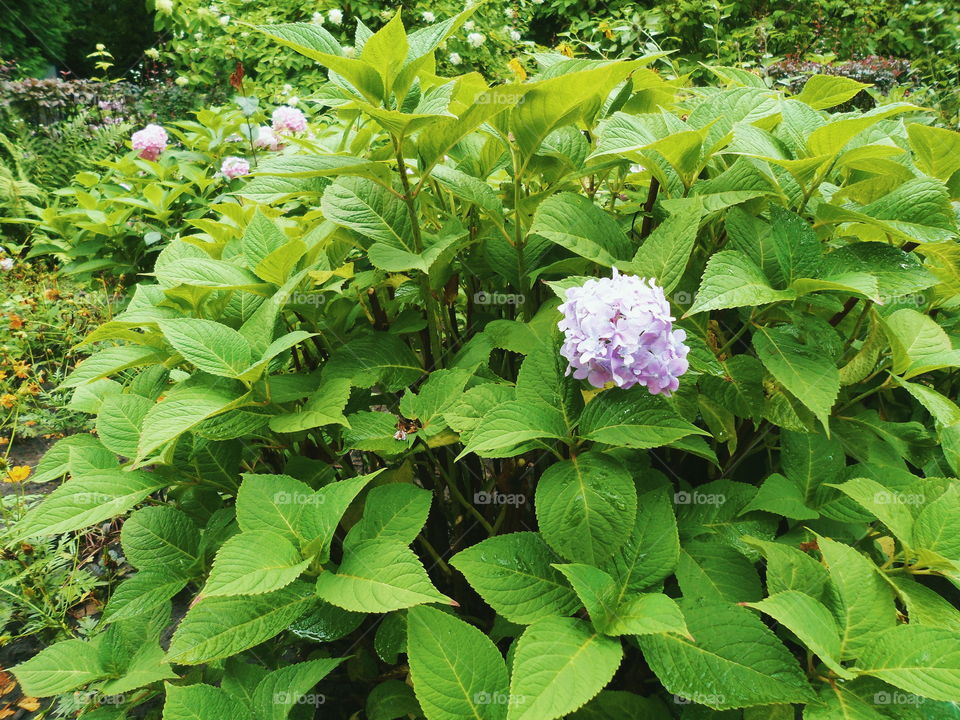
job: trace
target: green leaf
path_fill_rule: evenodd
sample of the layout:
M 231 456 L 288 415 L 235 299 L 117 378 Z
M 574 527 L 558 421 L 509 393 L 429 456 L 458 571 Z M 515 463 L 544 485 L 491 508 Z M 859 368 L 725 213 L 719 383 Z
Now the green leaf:
M 701 205 L 695 201 L 689 201 L 675 211 L 655 229 L 636 252 L 632 260 L 628 263 L 618 262 L 617 267 L 622 271 L 636 274 L 640 276 L 654 278 L 668 296 L 675 289 L 685 270 L 696 240 L 703 211 Z
M 818 518 L 819 513 L 807 506 L 803 488 L 797 483 L 775 472 L 767 478 L 760 487 L 755 497 L 739 512 L 742 515 L 755 510 L 760 510 L 799 520 Z
M 960 633 L 912 624 L 898 626 L 890 629 L 865 648 L 857 665 L 859 670 L 909 692 L 936 700 L 956 702 L 960 693 Z
M 71 639 L 56 643 L 46 648 L 28 660 L 13 667 L 12 671 L 19 682 L 23 693 L 30 696 L 45 697 L 65 693 L 103 677 L 106 673 L 100 662 L 97 648 L 91 643 L 76 639 Z
M 144 508 L 134 513 L 126 520 L 121 531 L 121 542 L 124 554 L 129 563 L 140 570 L 160 570 L 175 577 L 187 577 L 200 561 L 200 535 L 192 520 L 184 513 L 171 506 L 158 506 Z
M 303 518 L 304 514 L 311 511 L 319 502 L 312 488 L 294 478 L 284 475 L 265 475 L 246 473 L 243 477 L 237 496 L 236 505 L 237 523 L 243 532 L 267 531 L 280 535 L 291 541 L 304 543 L 311 539 L 306 536 L 306 522 Z
M 681 606 L 690 632 L 694 640 L 678 635 L 667 634 L 640 636 L 638 642 L 646 660 L 668 692 L 686 698 L 696 698 L 697 702 L 718 710 L 768 704 L 810 702 L 814 696 L 796 660 L 759 618 L 744 608 L 727 604 L 698 604 L 683 602 Z
M 257 595 L 277 590 L 290 584 L 309 566 L 311 560 L 301 560 L 301 554 L 293 544 L 284 537 L 273 532 L 260 530 L 240 533 L 228 539 L 218 551 L 205 586 L 201 594 L 205 596 L 232 595 Z
M 240 406 L 246 401 L 247 395 L 240 396 L 220 390 L 204 387 L 186 387 L 177 389 L 152 407 L 144 417 L 136 461 L 139 465 L 154 452 L 167 443 L 199 425 L 203 421 Z
M 913 545 L 913 531 L 914 519 L 909 509 L 899 501 L 897 495 L 879 483 L 869 478 L 852 478 L 846 482 L 835 486 L 863 507 L 886 525 L 902 544 L 909 547 Z
M 386 188 L 366 178 L 352 177 L 340 177 L 324 191 L 321 203 L 321 208 L 325 218 L 337 224 L 351 229 L 376 242 L 381 242 L 392 248 L 415 253 L 411 224 L 407 208 L 402 201 Z
M 240 700 L 226 690 L 202 683 L 183 686 L 174 685 L 167 683 L 165 687 L 165 700 L 162 720 L 222 720 L 222 718 L 240 718 L 249 714 L 247 709 Z
M 810 77 L 806 82 L 801 92 L 793 99 L 807 104 L 816 109 L 825 109 L 837 106 L 849 100 L 871 85 L 858 82 L 848 77 L 832 75 L 821 75 L 817 74 Z
M 120 372 L 127 369 L 159 363 L 166 359 L 165 354 L 160 353 L 156 348 L 131 345 L 126 345 L 115 347 L 108 347 L 93 354 L 81 362 L 79 366 L 60 384 L 59 389 L 77 387 Z
M 624 543 L 602 567 L 613 576 L 618 588 L 616 603 L 621 602 L 630 593 L 638 592 L 655 585 L 672 573 L 676 567 L 679 556 L 679 537 L 672 499 L 666 489 L 660 488 L 643 493 L 639 496 L 635 523 Z
M 508 683 L 506 664 L 498 649 L 483 632 L 455 617 L 439 610 L 425 606 L 410 608 L 407 614 L 408 624 L 407 649 L 411 676 L 416 694 L 427 720 L 457 720 L 468 717 L 480 720 L 502 720 L 506 716 Z
M 432 499 L 431 492 L 407 483 L 396 483 L 372 488 L 366 497 L 362 518 L 350 529 L 343 543 L 345 549 L 350 549 L 365 541 L 384 539 L 395 540 L 408 545 L 412 543 L 426 522 Z
M 232 290 L 247 290 L 255 292 L 267 293 L 269 286 L 250 272 L 228 262 L 209 258 L 187 257 L 158 269 L 155 274 L 160 284 L 169 287 L 180 285 L 194 286 L 198 288 Z
M 540 204 L 534 216 L 529 233 L 541 236 L 580 256 L 606 267 L 610 267 L 618 260 L 625 260 L 630 251 L 629 241 L 612 217 L 586 197 L 572 193 L 560 193 L 549 197 Z
M 553 720 L 574 711 L 593 697 L 610 681 L 620 664 L 623 652 L 619 641 L 594 633 L 583 620 L 553 617 L 540 620 L 527 628 L 518 640 L 513 658 L 508 713 L 509 720 Z
M 440 602 L 451 603 L 450 599 L 438 592 L 431 583 L 419 560 L 411 550 L 401 543 L 393 540 L 375 540 L 362 543 L 345 553 L 343 562 L 336 573 L 328 571 L 320 574 L 316 586 L 316 594 L 333 605 L 358 612 L 378 612 L 383 613 L 425 603 Z
M 572 561 L 595 564 L 611 556 L 624 541 L 634 524 L 637 505 L 637 493 L 629 472 L 616 460 L 600 453 L 588 452 L 550 466 L 542 475 L 537 485 L 535 502 L 537 518 L 541 533 L 548 544 L 562 556 Z
M 951 484 L 947 491 L 924 507 L 917 516 L 913 531 L 915 547 L 933 551 L 951 560 L 960 561 L 960 539 L 956 530 L 960 521 L 960 492 L 956 484 Z
M 628 390 L 614 388 L 602 392 L 587 404 L 580 418 L 579 433 L 585 439 L 612 445 L 642 449 L 652 448 L 667 444 L 692 434 L 708 435 L 707 433 L 686 421 L 671 408 L 663 398 L 652 395 L 643 387 L 636 386 Z
M 834 618 L 826 607 L 817 600 L 804 593 L 794 590 L 774 594 L 759 602 L 747 603 L 749 607 L 762 611 L 792 632 L 831 669 L 844 678 L 851 679 L 856 675 L 839 664 L 841 647 L 838 627 Z
M 893 372 L 907 379 L 939 368 L 960 366 L 960 350 L 953 349 L 949 336 L 932 318 L 915 310 L 903 308 L 882 319 L 893 353 Z
M 855 549 L 827 538 L 820 538 L 818 542 L 832 580 L 832 591 L 827 598 L 827 604 L 833 612 L 839 623 L 841 634 L 841 659 L 855 658 L 861 655 L 896 625 L 896 612 L 891 589 L 883 580 L 872 562 Z
M 162 570 L 143 570 L 121 582 L 112 593 L 103 614 L 103 623 L 116 622 L 146 614 L 167 603 L 188 584 L 189 579 L 185 577 L 171 576 Z
M 762 595 L 759 577 L 752 563 L 737 551 L 728 545 L 700 540 L 693 540 L 685 543 L 680 552 L 676 575 L 684 598 L 714 601 L 746 602 L 760 599 Z
M 253 596 L 213 597 L 203 599 L 189 610 L 172 637 L 168 654 L 169 661 L 178 664 L 195 665 L 234 655 L 270 639 L 284 630 L 301 615 L 315 600 L 309 585 L 305 583 L 295 583 L 275 592 Z
M 960 134 L 955 130 L 916 123 L 910 123 L 906 127 L 910 146 L 914 153 L 914 160 L 922 172 L 945 181 L 960 169 Z
M 309 690 L 338 666 L 345 658 L 324 658 L 284 666 L 267 674 L 258 684 L 253 693 L 253 706 L 258 720 L 285 720 L 293 708 L 299 704 Z
M 382 77 L 372 65 L 364 60 L 342 57 L 339 45 L 332 35 L 317 24 L 307 23 L 290 23 L 284 24 L 253 26 L 256 30 L 305 56 L 318 62 L 346 80 L 369 101 L 378 105 L 385 92 Z
M 324 368 L 323 381 L 327 382 L 337 378 L 346 378 L 359 387 L 370 387 L 376 384 L 391 392 L 406 388 L 415 383 L 424 372 L 417 357 L 399 336 L 385 333 L 376 333 L 356 338 L 332 353 Z
M 244 230 L 240 245 L 248 267 L 253 269 L 272 253 L 286 245 L 288 239 L 276 224 L 271 220 L 258 208 Z M 263 171 L 261 166 L 257 171 Z
M 401 399 L 399 408 L 404 417 L 419 420 L 422 426 L 422 432 L 428 437 L 436 434 L 446 427 L 442 414 L 462 397 L 463 389 L 472 374 L 470 370 L 458 369 L 433 371 L 415 395 L 409 388 Z
M 795 299 L 796 295 L 792 290 L 775 290 L 761 270 L 745 255 L 739 251 L 725 250 L 712 255 L 706 266 L 699 290 L 692 306 L 685 316 L 691 315 L 710 310 L 759 305 L 778 301 Z
M 743 537 L 744 542 L 759 549 L 767 562 L 766 578 L 767 590 L 771 595 L 784 591 L 796 590 L 807 594 L 815 598 L 820 598 L 830 579 L 828 572 L 819 562 L 806 553 L 795 547 L 779 542 L 766 541 L 751 537 Z
M 124 513 L 152 493 L 166 484 L 164 480 L 152 473 L 117 469 L 92 471 L 81 476 L 76 476 L 61 485 L 38 506 L 30 510 L 17 524 L 16 535 L 18 539 L 61 534 L 91 526 Z
M 472 452 L 482 457 L 502 457 L 515 454 L 514 449 L 522 443 L 539 439 L 558 439 L 566 436 L 567 426 L 561 413 L 558 409 L 517 401 L 510 401 L 496 406 L 484 415 L 475 431 L 471 432 L 465 448 L 458 456 L 458 460 L 468 453 Z
M 758 327 L 753 334 L 753 343 L 759 359 L 777 380 L 818 418 L 826 429 L 828 425 L 828 417 L 839 392 L 840 385 L 839 372 L 834 363 L 816 348 L 801 344 L 795 340 L 784 329 Z
M 248 342 L 239 332 L 220 323 L 208 320 L 192 318 L 179 318 L 168 320 L 163 320 L 158 323 L 166 338 L 185 359 L 203 371 L 219 376 L 237 378 L 252 363 L 252 351 Z
M 106 397 L 100 406 L 96 422 L 97 435 L 104 447 L 119 455 L 133 458 L 136 454 L 143 420 L 154 403 L 149 399 L 138 395 L 128 394 L 117 394 Z
M 570 614 L 579 605 L 576 596 L 564 582 L 562 577 L 551 565 L 559 559 L 535 532 L 519 532 L 491 537 L 456 554 L 450 560 L 450 564 L 462 573 L 473 588 L 498 614 L 515 623 L 528 624 L 549 616 L 562 616 Z

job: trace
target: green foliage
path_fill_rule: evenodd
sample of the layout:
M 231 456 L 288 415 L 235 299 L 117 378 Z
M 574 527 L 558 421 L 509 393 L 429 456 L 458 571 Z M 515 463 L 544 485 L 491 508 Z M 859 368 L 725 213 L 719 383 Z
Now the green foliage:
M 408 34 L 397 15 L 349 57 L 336 38 L 314 24 L 267 26 L 259 30 L 318 62 L 331 126 L 264 163 L 212 206 L 217 216 L 174 227 L 127 308 L 87 338 L 96 352 L 63 381 L 95 414 L 99 443 L 81 453 L 59 443 L 44 460 L 44 476 L 69 478 L 15 527 L 19 539 L 70 533 L 129 512 L 120 543 L 135 572 L 116 589 L 92 638 L 55 644 L 13 670 L 27 693 L 129 692 L 123 712 L 162 692 L 165 718 L 296 717 L 295 706 L 326 698 L 331 716 L 553 720 L 566 717 L 899 718 L 950 716 L 960 698 L 957 516 L 960 510 L 956 393 L 959 169 L 935 149 L 957 133 L 930 130 L 930 113 L 910 103 L 893 103 L 865 112 L 830 112 L 861 88 L 848 78 L 814 78 L 795 97 L 732 78 L 721 87 L 687 88 L 650 71 L 659 54 L 628 61 L 584 61 L 544 54 L 531 81 L 489 87 L 478 75 L 438 76 L 432 55 L 470 12 Z M 690 346 L 690 368 L 671 397 L 651 396 L 643 386 L 594 388 L 569 376 L 558 348 L 558 294 L 614 268 L 661 282 Z M 161 174 L 191 157 L 186 151 L 166 166 L 119 160 Z

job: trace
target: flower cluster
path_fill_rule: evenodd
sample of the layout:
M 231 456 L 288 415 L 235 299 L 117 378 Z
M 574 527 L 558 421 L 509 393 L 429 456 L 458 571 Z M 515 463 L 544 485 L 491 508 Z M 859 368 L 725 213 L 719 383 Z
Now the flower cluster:
M 282 148 L 283 144 L 281 139 L 270 126 L 260 126 L 257 135 L 253 142 L 254 146 L 259 149 L 267 149 L 272 151 L 276 151 Z
M 275 109 L 272 115 L 272 127 L 274 132 L 280 134 L 302 132 L 307 129 L 307 121 L 305 116 L 302 111 L 288 105 L 283 105 Z
M 230 156 L 225 158 L 221 166 L 221 172 L 223 176 L 229 180 L 246 175 L 250 173 L 250 164 L 246 159 L 234 156 Z
M 168 142 L 168 136 L 163 127 L 155 124 L 148 124 L 146 127 L 133 133 L 131 137 L 132 146 L 134 150 L 139 150 L 139 157 L 149 160 L 156 160 L 165 149 Z
M 622 388 L 629 388 L 637 384 L 645 386 L 651 393 L 669 395 L 679 387 L 678 377 L 688 370 L 686 335 L 682 329 L 673 329 L 673 318 L 662 288 L 652 280 L 630 275 L 621 275 L 614 268 L 613 277 L 588 280 L 583 286 L 570 288 L 566 292 L 565 302 L 558 308 L 564 315 L 558 325 L 566 337 L 560 353 L 569 361 L 568 373 L 579 379 L 587 379 L 594 387 L 602 387 L 611 382 Z

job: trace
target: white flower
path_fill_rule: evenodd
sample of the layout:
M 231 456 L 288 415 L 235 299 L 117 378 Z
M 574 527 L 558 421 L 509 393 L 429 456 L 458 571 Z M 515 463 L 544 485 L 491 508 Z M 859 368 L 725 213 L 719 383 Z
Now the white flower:
M 544 0 L 532 0 L 533 3 L 537 5 L 543 4 Z
M 172 14 L 173 8 L 173 4 L 172 0 L 155 0 L 155 7 L 158 12 L 169 15 Z
M 487 37 L 482 33 L 477 32 L 473 32 L 468 34 L 467 41 L 471 46 L 475 47 L 479 47 L 483 45 Z
M 386 9 L 381 10 L 379 14 L 380 19 L 384 22 L 389 22 L 393 16 L 393 12 L 388 8 L 384 8 Z
M 190 83 L 189 79 L 185 76 L 181 76 L 176 77 L 175 84 L 182 87 L 187 85 Z
M 425 22 L 430 23 L 434 23 L 436 19 L 434 13 L 429 11 L 422 12 L 422 18 Z
M 291 96 L 286 102 L 286 104 L 292 107 L 294 107 L 298 104 L 300 100 L 299 100 L 298 96 Z
M 203 37 L 203 33 L 199 32 L 198 32 L 193 35 L 194 39 L 198 42 L 202 41 Z
M 13 269 L 15 263 L 13 259 L 8 257 L 3 257 L 5 258 L 0 259 L 0 270 L 9 271 Z
M 344 57 L 351 58 L 355 56 L 356 52 L 355 47 L 347 45 L 342 47 L 342 53 Z
M 462 60 L 461 56 L 455 52 L 450 54 L 448 58 L 449 62 L 453 65 L 457 65 L 461 64 Z
M 323 25 L 324 19 L 324 15 L 320 12 L 314 12 L 312 15 L 311 22 L 314 24 Z
M 514 8 L 507 8 L 503 11 L 505 16 L 510 19 L 518 19 L 519 15 L 518 11 Z
M 158 60 L 160 55 L 158 48 L 150 48 L 144 51 L 144 53 L 146 56 L 153 60 Z
M 511 30 L 509 34 L 510 38 L 513 42 L 520 42 L 522 36 L 519 30 Z
M 337 8 L 333 8 L 328 11 L 327 15 L 327 19 L 334 25 L 340 25 L 343 20 L 343 13 L 341 9 Z
M 640 173 L 645 170 L 644 166 L 639 164 L 633 164 L 629 166 L 630 173 Z
M 288 95 L 292 92 L 293 88 L 294 87 L 290 84 L 284 84 L 282 88 L 282 94 L 284 95 Z
M 474 30 L 475 26 L 475 22 L 471 20 L 472 21 L 468 21 L 463 24 L 463 28 L 468 32 Z
M 226 26 L 229 24 L 230 20 L 231 19 L 229 15 L 222 15 L 219 19 L 219 24 L 222 26 Z

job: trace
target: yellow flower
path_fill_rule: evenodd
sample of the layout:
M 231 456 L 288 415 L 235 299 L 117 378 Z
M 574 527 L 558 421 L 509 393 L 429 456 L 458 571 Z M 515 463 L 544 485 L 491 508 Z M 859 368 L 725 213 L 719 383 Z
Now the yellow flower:
M 574 51 L 572 46 L 565 42 L 561 42 L 557 47 L 558 52 L 565 56 L 569 58 L 574 58 Z
M 12 364 L 13 370 L 15 374 L 18 378 L 27 378 L 30 364 L 22 361 L 14 361 Z
M 30 475 L 32 470 L 30 466 L 23 465 L 21 466 L 15 466 L 10 469 L 4 478 L 4 482 L 11 483 L 19 483 L 25 481 Z
M 17 397 L 12 394 L 8 393 L 0 396 L 0 405 L 6 408 L 11 408 L 15 405 L 17 401 Z
M 604 34 L 606 38 L 610 40 L 614 40 L 615 36 L 608 22 L 606 20 L 599 22 L 598 29 Z
M 527 73 L 521 62 L 517 58 L 513 58 L 508 62 L 508 67 L 515 75 L 518 81 L 523 83 L 527 78 Z

